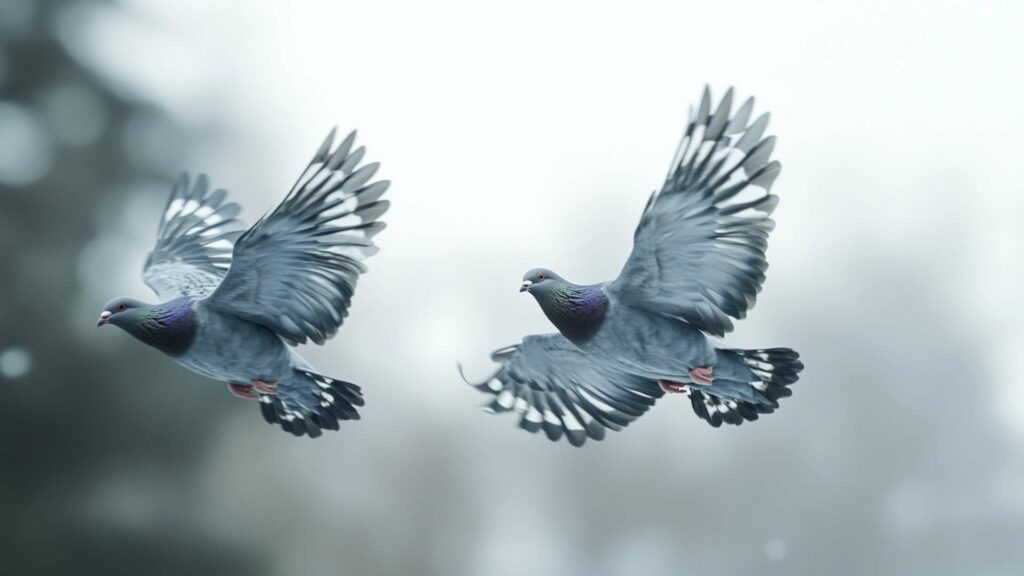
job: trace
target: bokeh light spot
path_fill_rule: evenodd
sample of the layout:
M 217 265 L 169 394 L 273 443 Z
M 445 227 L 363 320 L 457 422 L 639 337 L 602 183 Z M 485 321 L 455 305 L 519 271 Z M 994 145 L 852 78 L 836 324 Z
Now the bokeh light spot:
M 30 353 L 24 349 L 19 347 L 13 347 L 0 352 L 0 373 L 4 378 L 13 380 L 23 377 L 31 371 L 32 365 L 32 358 Z
M 0 183 L 16 186 L 27 185 L 42 177 L 49 169 L 52 163 L 52 154 L 51 145 L 43 127 L 31 112 L 25 107 L 9 103 L 0 103 L 0 142 L 18 144 L 0 146 Z
M 784 560 L 787 555 L 787 547 L 785 541 L 780 538 L 772 538 L 765 543 L 764 551 L 766 556 L 770 561 L 777 562 Z

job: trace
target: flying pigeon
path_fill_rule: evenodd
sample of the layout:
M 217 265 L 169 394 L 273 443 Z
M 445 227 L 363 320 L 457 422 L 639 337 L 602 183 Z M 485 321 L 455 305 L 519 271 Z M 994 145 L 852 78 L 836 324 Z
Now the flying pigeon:
M 559 333 L 526 336 L 521 343 L 494 351 L 491 359 L 500 365 L 494 376 L 473 386 L 493 396 L 488 411 L 520 413 L 519 426 L 530 432 L 543 431 L 552 442 L 564 437 L 574 446 L 604 438 L 606 429 L 619 430 L 641 416 L 665 393 L 688 395 L 695 414 L 716 428 L 725 423 L 738 425 L 775 410 L 803 367 L 796 352 L 787 348 L 745 350 L 729 348 L 716 339 L 733 329 L 731 318 L 742 319 L 753 304 L 765 278 L 767 237 L 775 224 L 770 217 L 779 199 L 769 191 L 782 166 L 770 158 L 776 138 L 763 137 L 770 117 L 766 112 L 751 123 L 754 99 L 748 99 L 732 114 L 733 90 L 729 90 L 714 109 L 708 87 L 695 114 L 691 108 L 690 119 L 662 188 L 651 195 L 636 230 L 632 252 L 615 281 L 579 286 L 544 268 L 527 271 L 519 290 L 531 294 Z
M 237 397 L 257 400 L 264 418 L 296 436 L 320 437 L 322 429 L 338 430 L 340 420 L 359 420 L 358 406 L 365 405 L 360 386 L 320 374 L 290 346 L 311 341 L 321 345 L 335 334 L 346 317 L 359 275 L 367 270 L 362 260 L 378 251 L 372 238 L 386 226 L 378 219 L 389 208 L 389 201 L 379 199 L 389 186 L 389 181 L 370 182 L 379 167 L 376 162 L 359 167 L 366 149 L 354 148 L 355 131 L 332 150 L 335 134 L 333 129 L 282 203 L 244 232 L 237 217 L 240 205 L 226 201 L 225 189 L 209 190 L 207 178 L 200 174 L 193 182 L 183 173 L 175 184 L 158 229 L 157 243 L 145 262 L 142 278 L 161 300 L 153 305 L 128 298 L 115 298 L 105 305 L 97 325 L 113 324 L 198 374 L 227 383 L 229 391 Z

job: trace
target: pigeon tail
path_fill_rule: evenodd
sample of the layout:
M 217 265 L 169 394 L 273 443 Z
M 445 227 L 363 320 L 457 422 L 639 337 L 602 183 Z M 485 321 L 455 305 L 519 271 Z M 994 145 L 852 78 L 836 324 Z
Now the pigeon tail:
M 361 418 L 356 408 L 365 405 L 360 386 L 306 370 L 296 369 L 291 375 L 280 382 L 274 394 L 259 394 L 259 401 L 262 414 L 267 422 L 280 425 L 284 430 L 296 436 L 307 435 L 312 438 L 320 436 L 323 429 L 339 430 L 339 420 L 357 420 Z
M 719 349 L 719 364 L 735 364 L 749 374 L 750 378 L 740 378 L 734 368 L 726 379 L 715 377 L 712 384 L 690 386 L 692 407 L 695 413 L 714 427 L 719 427 L 723 422 L 740 426 L 743 422 L 757 420 L 760 414 L 772 413 L 778 406 L 779 399 L 790 396 L 792 392 L 789 386 L 796 382 L 803 367 L 797 352 L 787 348 L 745 350 L 735 349 Z

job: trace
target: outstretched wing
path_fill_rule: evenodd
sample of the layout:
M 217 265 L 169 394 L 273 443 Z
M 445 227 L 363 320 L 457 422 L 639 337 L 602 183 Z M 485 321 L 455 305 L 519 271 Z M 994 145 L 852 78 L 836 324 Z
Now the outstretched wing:
M 239 204 L 225 201 L 227 193 L 223 188 L 208 192 L 208 183 L 205 175 L 200 174 L 192 185 L 188 173 L 182 173 L 173 188 L 158 229 L 157 244 L 148 256 L 143 269 L 142 277 L 146 284 L 164 301 L 184 296 L 195 298 L 204 298 L 214 291 L 226 273 L 230 264 L 232 243 L 241 232 L 237 216 L 240 211 Z
M 655 381 L 622 373 L 593 364 L 587 356 L 563 336 L 556 334 L 526 336 L 522 343 L 497 350 L 492 355 L 492 359 L 501 365 L 497 372 L 485 382 L 472 386 L 495 397 L 486 409 L 494 413 L 516 410 L 521 415 L 518 426 L 532 433 L 543 429 L 550 440 L 557 441 L 564 435 L 572 446 L 581 446 L 588 438 L 599 440 L 604 439 L 605 429 L 620 430 L 647 411 L 664 393 Z
M 768 192 L 781 169 L 779 161 L 769 161 L 775 142 L 774 137 L 762 138 L 770 118 L 767 112 L 749 124 L 754 99 L 749 99 L 732 115 L 733 90 L 729 89 L 712 115 L 710 92 L 706 87 L 698 111 L 692 115 L 662 189 L 651 196 L 634 236 L 634 248 L 618 278 L 608 287 L 620 298 L 653 311 L 681 318 L 708 333 L 721 336 L 733 328 L 730 318 L 741 319 L 752 306 L 765 278 L 767 238 L 775 223 L 769 218 L 779 199 Z
M 356 136 L 354 131 L 331 152 L 335 133 L 333 129 L 306 169 L 282 203 L 250 228 L 236 241 L 230 269 L 220 285 L 207 301 L 210 306 L 269 328 L 293 344 L 311 340 L 320 344 L 335 334 L 346 316 L 359 274 L 367 270 L 360 260 L 376 252 L 372 239 L 385 225 L 377 220 L 388 208 L 389 202 L 378 200 L 390 185 L 388 181 L 369 183 L 379 166 L 376 162 L 357 169 L 365 151 L 363 147 L 351 150 Z

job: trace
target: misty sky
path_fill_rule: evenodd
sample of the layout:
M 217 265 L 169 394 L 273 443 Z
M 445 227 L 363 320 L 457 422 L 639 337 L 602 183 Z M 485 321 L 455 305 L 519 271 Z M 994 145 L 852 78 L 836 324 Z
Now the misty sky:
M 392 539 L 436 573 L 619 573 L 640 566 L 656 572 L 810 574 L 838 564 L 851 574 L 898 574 L 989 565 L 994 575 L 1022 554 L 987 531 L 1024 523 L 1024 493 L 1014 479 L 1024 467 L 1024 382 L 1016 365 L 1024 340 L 1020 299 L 1024 197 L 1018 160 L 1023 122 L 1019 31 L 1024 11 L 1018 3 L 887 2 L 827 3 L 518 3 L 501 7 L 472 3 L 321 2 L 304 4 L 127 1 L 125 10 L 103 7 L 70 9 L 57 29 L 64 44 L 127 96 L 157 105 L 201 143 L 185 155 L 169 154 L 142 124 L 125 133 L 135 153 L 162 168 L 206 173 L 241 202 L 250 223 L 281 199 L 331 127 L 357 128 L 370 160 L 382 162 L 393 206 L 345 327 L 327 346 L 303 352 L 322 372 L 361 384 L 368 395 L 363 421 L 311 444 L 264 427 L 254 407 L 229 416 L 195 482 L 210 503 L 208 522 L 228 539 L 275 538 L 275 571 L 298 565 L 316 573 L 353 558 L 353 567 L 397 567 L 367 543 Z M 681 398 L 668 398 L 628 430 L 578 452 L 516 430 L 513 418 L 488 417 L 476 408 L 485 398 L 460 382 L 456 362 L 481 378 L 492 369 L 486 355 L 529 334 L 553 331 L 534 302 L 516 291 L 525 269 L 546 266 L 581 284 L 614 278 L 623 264 L 645 199 L 663 178 L 688 112 L 706 82 L 718 96 L 730 85 L 770 112 L 783 172 L 772 191 L 782 197 L 768 254 L 771 267 L 757 306 L 727 341 L 743 346 L 789 346 L 801 351 L 808 369 L 778 412 L 740 430 L 710 430 Z M 155 232 L 160 194 L 140 194 L 125 205 L 98 205 L 92 215 L 103 232 L 82 250 L 78 272 L 86 289 L 77 299 L 84 347 L 133 350 L 139 346 L 117 331 L 92 332 L 97 307 L 114 293 L 150 297 L 138 274 Z M 962 480 L 975 487 L 963 509 L 946 508 Z M 282 534 L 262 524 L 271 513 L 301 528 Z M 189 382 L 195 394 L 224 394 L 221 384 Z M 143 181 L 137 190 L 170 189 L 170 181 Z M 232 491 L 255 476 L 262 480 L 252 491 Z M 260 453 L 246 451 L 255 430 Z M 964 541 L 928 555 L 960 534 Z

